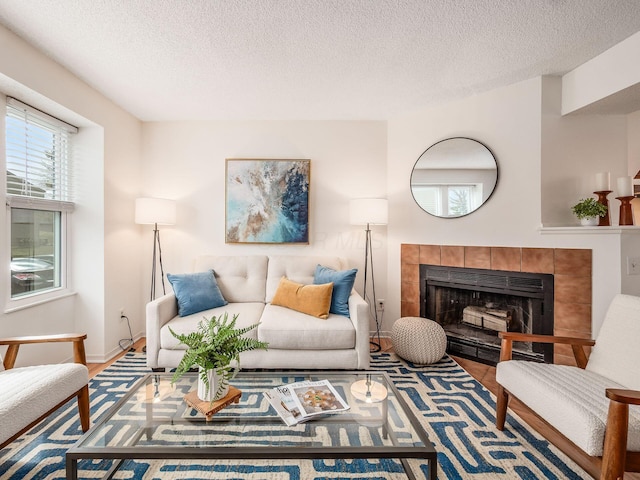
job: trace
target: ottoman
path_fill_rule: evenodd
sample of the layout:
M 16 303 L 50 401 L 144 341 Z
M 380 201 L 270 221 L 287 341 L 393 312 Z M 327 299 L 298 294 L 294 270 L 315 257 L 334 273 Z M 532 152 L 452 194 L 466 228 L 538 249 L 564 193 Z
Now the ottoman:
M 424 365 L 434 363 L 438 361 L 445 355 L 447 340 L 445 332 L 441 325 L 431 320 L 420 317 L 404 317 L 399 319 L 393 324 L 391 336 L 392 343 L 396 354 L 404 359 L 416 364 Z

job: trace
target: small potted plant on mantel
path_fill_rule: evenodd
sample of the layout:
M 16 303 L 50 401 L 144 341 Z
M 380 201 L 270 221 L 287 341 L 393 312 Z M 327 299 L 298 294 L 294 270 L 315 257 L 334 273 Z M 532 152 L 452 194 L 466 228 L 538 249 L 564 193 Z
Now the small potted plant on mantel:
M 199 367 L 198 399 L 213 402 L 224 397 L 229 392 L 229 383 L 240 368 L 240 353 L 245 351 L 268 348 L 268 343 L 242 336 L 257 327 L 258 323 L 242 328 L 235 328 L 238 315 L 234 315 L 230 321 L 226 312 L 221 316 L 213 316 L 209 319 L 204 318 L 199 323 L 196 331 L 186 334 L 178 334 L 169 327 L 170 331 L 175 338 L 188 347 L 172 378 L 172 384 L 184 374 L 194 368 Z
M 599 224 L 599 217 L 604 217 L 607 213 L 607 206 L 598 202 L 593 198 L 589 198 L 585 199 L 582 199 L 575 205 L 572 208 L 573 213 L 577 216 L 583 226 L 594 226 Z

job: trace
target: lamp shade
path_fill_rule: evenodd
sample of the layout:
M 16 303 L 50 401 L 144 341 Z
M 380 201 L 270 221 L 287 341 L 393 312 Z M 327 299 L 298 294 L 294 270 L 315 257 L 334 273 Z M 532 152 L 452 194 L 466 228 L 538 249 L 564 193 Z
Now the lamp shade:
M 151 224 L 174 225 L 176 222 L 176 203 L 174 200 L 155 198 L 138 198 L 135 202 L 135 224 Z
M 350 224 L 355 225 L 375 224 L 380 225 L 386 225 L 388 222 L 388 203 L 387 199 L 375 198 L 368 198 L 364 199 L 352 199 L 350 203 Z

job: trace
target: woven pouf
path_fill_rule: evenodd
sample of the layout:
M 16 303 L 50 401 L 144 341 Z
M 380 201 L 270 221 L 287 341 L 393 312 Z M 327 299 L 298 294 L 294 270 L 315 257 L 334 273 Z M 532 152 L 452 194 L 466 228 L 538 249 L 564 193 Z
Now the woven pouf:
M 446 350 L 447 340 L 445 332 L 441 325 L 431 320 L 419 317 L 404 317 L 399 319 L 393 324 L 391 338 L 395 353 L 404 359 L 416 364 L 425 365 L 434 363 L 440 360 L 444 355 Z

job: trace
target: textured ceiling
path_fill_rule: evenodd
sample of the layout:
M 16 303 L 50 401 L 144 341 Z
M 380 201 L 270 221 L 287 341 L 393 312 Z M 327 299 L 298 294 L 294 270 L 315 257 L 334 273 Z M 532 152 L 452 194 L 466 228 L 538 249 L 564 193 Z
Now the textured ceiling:
M 640 30 L 639 0 L 167 0 L 0 0 L 0 22 L 143 121 L 214 119 L 387 119 L 402 113 L 545 74 L 564 74 Z

